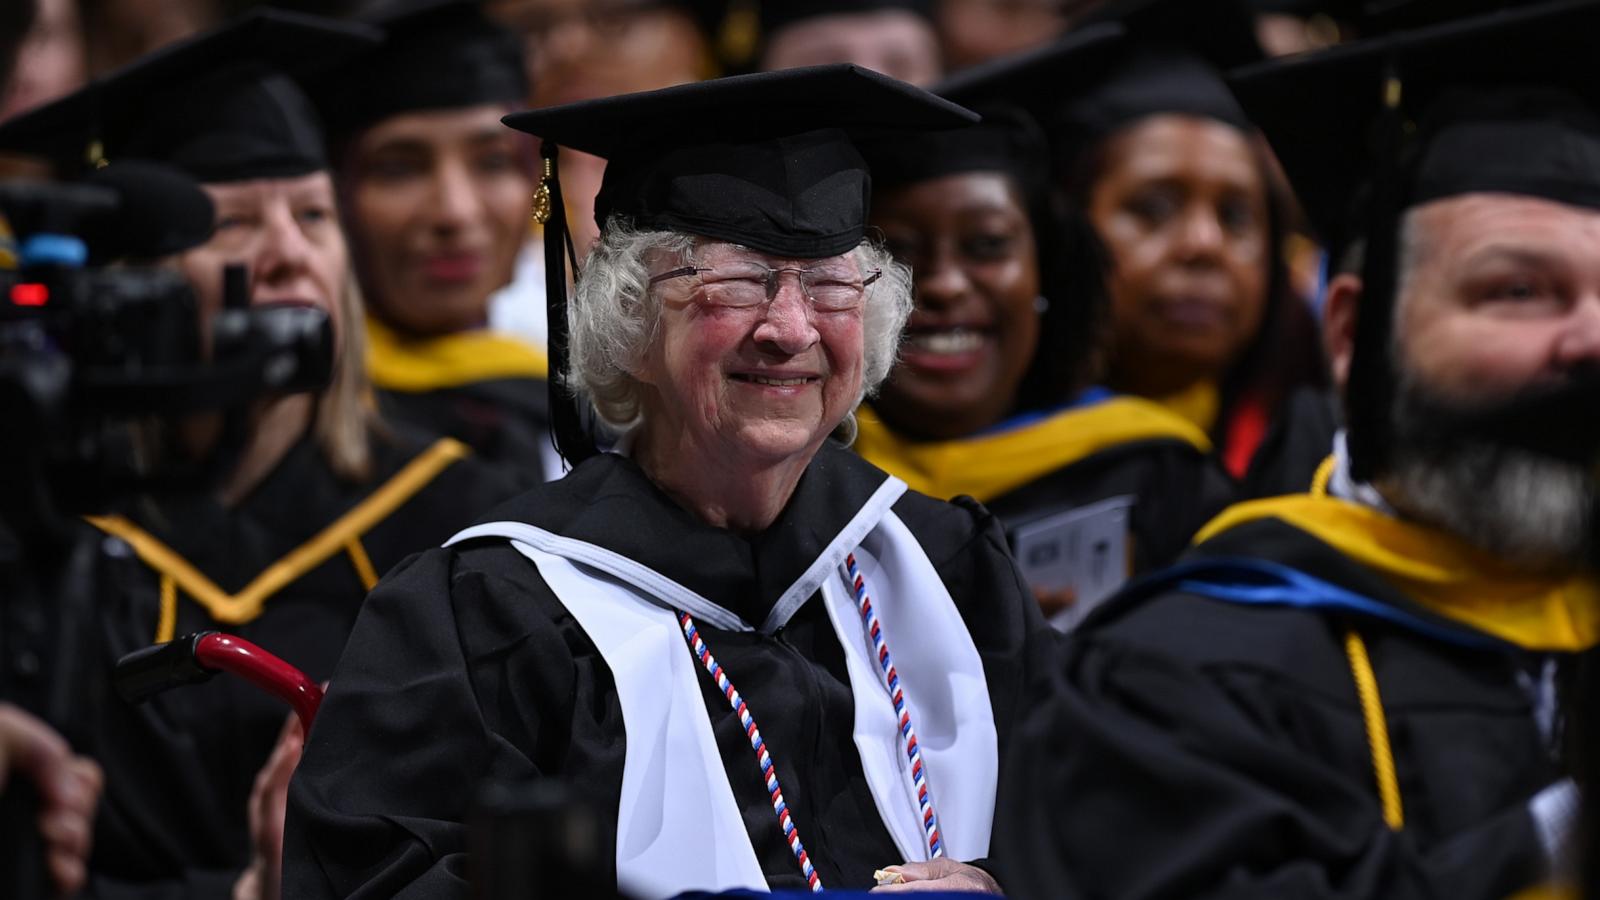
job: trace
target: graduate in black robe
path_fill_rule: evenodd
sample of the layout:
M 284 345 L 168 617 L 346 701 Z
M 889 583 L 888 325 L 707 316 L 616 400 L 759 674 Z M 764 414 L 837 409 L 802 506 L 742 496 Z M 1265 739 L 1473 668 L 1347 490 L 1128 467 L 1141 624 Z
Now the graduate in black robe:
M 863 414 L 855 447 L 865 458 L 933 497 L 971 496 L 999 515 L 1024 571 L 1058 627 L 1066 627 L 1131 576 L 1172 562 L 1194 533 L 1232 499 L 1233 483 L 1211 456 L 1211 441 L 1201 429 L 1153 402 L 1095 386 L 1108 303 L 1104 254 L 1084 216 L 1053 201 L 1045 136 L 1030 114 L 1008 103 L 1004 90 L 1015 77 L 1007 67 L 935 85 L 934 92 L 984 112 L 985 122 L 967 129 L 877 140 L 866 147 L 875 187 L 872 222 L 917 278 L 917 303 L 897 365 L 879 396 Z M 1114 58 L 1125 35 L 1114 25 L 1082 29 L 1029 64 L 1034 80 L 1054 84 Z
M 276 12 L 255 14 L 163 50 L 0 129 L 0 145 L 47 151 L 72 164 L 88 139 L 110 160 L 150 159 L 182 169 L 212 193 L 222 222 L 215 237 L 174 257 L 173 264 L 190 278 L 203 316 L 215 310 L 225 262 L 250 267 L 250 301 L 312 305 L 328 313 L 337 341 L 330 383 L 316 394 L 267 395 L 221 424 L 217 415 L 142 425 L 141 440 L 164 459 L 189 460 L 199 483 L 186 488 L 162 486 L 89 517 L 70 546 L 26 559 L 8 615 L 23 626 L 5 629 L 54 674 L 31 685 L 19 679 L 20 701 L 44 713 L 78 751 L 94 757 L 107 774 L 89 866 L 89 896 L 228 897 L 257 852 L 252 829 L 282 827 L 248 816 L 252 790 L 284 727 L 288 709 L 256 688 L 227 676 L 131 706 L 112 690 L 112 666 L 124 654 L 195 631 L 215 629 L 244 636 L 320 681 L 329 677 L 367 591 L 401 558 L 439 542 L 514 491 L 504 479 L 474 462 L 461 443 L 382 422 L 370 414 L 359 337 L 360 306 L 349 280 L 320 133 L 306 97 L 278 64 L 297 59 L 332 60 L 370 43 L 370 30 Z M 49 632 L 27 627 L 43 615 L 57 618 Z M 287 195 L 288 211 L 272 204 Z
M 351 482 L 334 475 L 310 435 L 298 442 L 243 502 L 227 508 L 209 496 L 151 498 L 131 504 L 120 514 L 92 517 L 76 547 L 50 584 L 49 599 L 92 614 L 92 624 L 80 624 L 78 692 L 60 729 L 74 747 L 102 763 L 107 785 L 97 821 L 89 891 L 94 896 L 227 896 L 250 858 L 251 844 L 245 813 L 254 783 L 285 724 L 284 703 L 232 675 L 172 690 L 135 707 L 110 690 L 113 664 L 126 653 L 199 630 L 220 630 L 252 641 L 320 682 L 330 678 L 362 603 L 378 575 L 418 550 L 435 545 L 469 517 L 467 510 L 492 505 L 509 491 L 503 480 L 474 463 L 463 445 L 406 431 L 375 439 L 371 480 Z
M 919 495 L 834 443 L 829 436 L 884 373 L 909 304 L 909 275 L 865 239 L 866 168 L 852 140 L 864 127 L 938 128 L 972 121 L 965 110 L 883 76 L 845 65 L 726 79 L 513 116 L 512 125 L 609 160 L 597 216 L 603 232 L 574 289 L 569 384 L 624 436 L 617 452 L 594 456 L 581 431 L 558 431 L 576 469 L 492 513 L 444 547 L 416 557 L 380 585 L 358 623 L 291 787 L 284 889 L 296 897 L 392 894 L 467 896 L 468 819 L 480 784 L 558 780 L 591 801 L 602 817 L 603 878 L 636 897 L 668 897 L 689 889 L 870 888 L 879 869 L 942 886 L 995 889 L 992 878 L 968 862 L 988 855 L 994 784 L 1027 679 L 1051 644 L 992 517 L 973 504 L 952 505 Z M 652 317 L 637 355 L 592 358 L 596 309 L 618 321 Z M 640 153 L 635 134 L 677 135 L 673 145 Z M 761 473 L 793 473 L 772 491 Z M 684 132 L 685 120 L 718 127 Z
M 505 541 L 475 540 L 414 558 L 375 591 L 349 647 L 295 780 L 287 886 L 304 897 L 418 891 L 433 895 L 465 895 L 466 814 L 480 780 L 564 779 L 605 810 L 619 808 L 627 741 L 614 676 L 603 655 L 529 560 Z M 713 601 L 758 631 L 699 624 L 701 634 L 753 710 L 782 777 L 783 792 L 824 886 L 870 887 L 873 871 L 900 860 L 901 852 L 878 815 L 852 736 L 855 708 L 846 658 L 820 595 L 810 596 L 775 627 L 766 626 L 776 601 L 821 556 L 888 477 L 836 445 L 821 450 L 777 523 L 754 539 L 704 525 L 662 493 L 632 461 L 610 453 L 594 459 L 551 487 L 508 504 L 485 519 L 512 519 L 621 554 Z M 908 493 L 892 506 L 938 570 L 981 657 L 1002 750 L 1009 744 L 1023 681 L 1045 639 L 993 518 L 974 505 L 951 506 Z M 721 692 L 697 672 L 703 708 L 763 876 L 772 889 L 807 886 L 776 823 L 744 729 Z M 672 828 L 699 828 L 664 810 Z M 614 843 L 618 832 L 612 818 L 601 838 Z M 681 639 L 666 649 L 690 656 Z
M 524 488 L 561 474 L 549 438 L 545 355 L 542 349 L 488 327 L 490 298 L 510 280 L 527 233 L 537 162 L 529 139 L 504 129 L 498 118 L 522 103 L 528 90 L 519 38 L 487 19 L 479 4 L 462 0 L 395 0 L 375 7 L 361 19 L 384 30 L 383 43 L 321 76 L 311 90 L 325 122 L 345 222 L 368 310 L 368 365 L 383 416 L 462 441 Z
M 1159 403 L 1206 431 L 1219 464 L 1237 481 L 1248 482 L 1254 469 L 1273 471 L 1284 465 L 1262 441 L 1286 411 L 1285 402 L 1295 388 L 1327 384 L 1313 317 L 1289 277 L 1291 206 L 1251 124 L 1222 81 L 1221 70 L 1262 59 L 1253 14 L 1245 2 L 1194 3 L 1183 0 L 1110 0 L 1087 13 L 1078 27 L 1100 21 L 1121 22 L 1130 36 L 1112 59 L 1047 76 L 1046 54 L 1020 57 L 996 70 L 1010 91 L 1033 106 L 1052 140 L 1056 187 L 1093 222 L 1113 261 L 1109 277 L 1113 314 L 1104 343 L 1107 386 Z
M 1371 41 L 1300 61 L 1266 65 L 1236 74 L 1241 100 L 1257 115 L 1323 235 L 1335 247 L 1365 239 L 1363 276 L 1341 275 L 1330 287 L 1328 316 L 1348 425 L 1309 492 L 1238 503 L 1205 528 L 1184 560 L 1109 602 L 1080 629 L 1044 700 L 1016 742 L 997 825 L 1003 878 L 1014 896 L 1513 897 L 1568 876 L 1578 793 L 1558 709 L 1574 659 L 1600 642 L 1600 586 L 1593 575 L 1593 430 L 1587 428 L 1594 345 L 1567 344 L 1583 324 L 1572 306 L 1546 303 L 1545 277 L 1584 256 L 1568 227 L 1600 218 L 1600 97 L 1563 62 L 1592 53 L 1600 3 L 1510 13 Z M 1483 273 L 1496 252 L 1524 261 L 1505 276 L 1514 284 L 1539 284 L 1529 297 L 1477 293 L 1434 273 Z M 1349 213 L 1367 183 L 1366 225 Z M 1549 342 L 1575 352 L 1542 354 L 1538 328 Z M 1569 287 L 1588 295 L 1593 279 Z

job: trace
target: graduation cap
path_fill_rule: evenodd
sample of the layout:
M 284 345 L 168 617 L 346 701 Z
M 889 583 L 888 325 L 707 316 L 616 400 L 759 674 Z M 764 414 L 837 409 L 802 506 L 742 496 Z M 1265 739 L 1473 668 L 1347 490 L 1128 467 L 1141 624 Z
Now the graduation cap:
M 1399 30 L 1441 24 L 1499 10 L 1528 6 L 1521 0 L 1367 0 L 1362 6 L 1360 20 L 1364 29 L 1370 33 L 1389 33 Z
M 1014 81 L 1007 67 L 978 67 L 931 86 L 930 92 L 981 113 L 984 121 L 965 127 L 933 131 L 890 133 L 865 140 L 860 144 L 877 188 L 894 187 L 965 172 L 996 171 L 1012 175 L 1027 191 L 1044 190 L 1048 184 L 1049 155 L 1044 136 L 1036 120 L 1013 100 Z M 1125 30 L 1117 23 L 1103 23 L 1073 30 L 1047 51 L 1055 83 L 1071 82 L 1070 70 L 1096 71 L 1104 67 L 1118 51 Z
M 968 110 L 912 86 L 853 65 L 838 64 L 732 77 L 552 107 L 505 116 L 505 124 L 541 138 L 546 169 L 535 199 L 535 215 L 547 221 L 545 234 L 551 358 L 560 367 L 566 366 L 565 253 L 571 253 L 555 169 L 557 144 L 607 159 L 594 217 L 603 231 L 612 215 L 624 217 L 640 228 L 686 232 L 735 243 L 789 259 L 838 256 L 856 247 L 864 237 L 871 179 L 854 140 L 887 130 L 927 130 L 971 124 L 978 118 Z M 557 448 L 574 464 L 595 452 L 579 426 L 564 376 L 550 381 Z
M 376 41 L 379 33 L 367 27 L 277 10 L 258 10 L 216 30 L 166 46 L 94 81 L 78 91 L 0 124 L 0 148 L 49 158 L 70 175 L 121 158 L 169 163 L 204 183 L 296 175 L 326 168 L 321 130 L 311 104 L 293 78 L 319 70 Z
M 391 0 L 371 9 L 360 20 L 384 30 L 384 42 L 354 58 L 319 80 L 314 90 L 331 141 L 336 145 L 356 131 L 399 113 L 423 110 L 455 109 L 486 104 L 520 104 L 525 101 L 528 88 L 520 38 L 486 17 L 479 3 L 469 0 Z
M 1083 150 L 1105 136 L 1152 114 L 1177 113 L 1215 119 L 1244 130 L 1251 127 L 1219 71 L 1263 58 L 1255 39 L 1251 14 L 1235 0 L 1136 0 L 1099 7 L 1063 38 L 1043 47 L 969 68 L 945 79 L 938 87 L 940 94 L 966 104 L 973 95 L 1006 97 L 1029 112 L 1046 128 L 1059 162 L 1068 166 Z M 1125 32 L 1113 42 L 1090 50 L 1075 43 L 1073 34 L 1111 24 Z
M 1519 194 L 1600 210 L 1600 80 L 1576 62 L 1600 53 L 1600 1 L 1578 0 L 1503 11 L 1430 28 L 1399 32 L 1300 58 L 1246 67 L 1234 75 L 1235 92 L 1271 142 L 1318 233 L 1335 250 L 1364 239 L 1362 309 L 1358 317 L 1352 368 L 1345 399 L 1353 475 L 1367 481 L 1384 471 L 1389 450 L 1387 398 L 1394 385 L 1389 354 L 1399 220 L 1407 208 L 1431 201 L 1478 191 Z
M 1109 21 L 1119 22 L 1129 31 L 1124 52 L 1068 99 L 1057 112 L 1057 129 L 1082 141 L 1095 140 L 1149 115 L 1176 113 L 1214 119 L 1246 131 L 1252 127 L 1219 73 L 1264 58 L 1255 36 L 1253 13 L 1238 0 L 1115 0 L 1086 15 L 1080 25 Z
M 932 19 L 931 0 L 762 0 L 758 9 L 761 33 L 768 38 L 784 27 L 806 20 L 831 15 L 846 15 L 892 11 L 910 12 L 926 19 Z
M 1282 14 L 1308 18 L 1320 15 L 1343 21 L 1353 21 L 1360 18 L 1362 11 L 1362 3 L 1358 0 L 1248 0 L 1248 4 L 1252 10 L 1259 14 Z

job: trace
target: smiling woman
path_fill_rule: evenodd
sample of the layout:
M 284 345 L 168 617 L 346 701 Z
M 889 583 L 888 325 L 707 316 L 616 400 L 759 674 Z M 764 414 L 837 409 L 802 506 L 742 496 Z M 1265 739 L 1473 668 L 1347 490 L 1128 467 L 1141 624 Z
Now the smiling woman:
M 1128 577 L 1170 562 L 1189 538 L 1229 498 L 1227 480 L 1208 458 L 1204 432 L 1144 399 L 1115 395 L 1094 385 L 1107 300 L 1102 253 L 1086 221 L 1050 204 L 1047 149 L 1041 129 L 1031 117 L 1006 102 L 1008 73 L 1003 69 L 938 87 L 983 110 L 985 121 L 976 127 L 877 140 L 866 147 L 877 190 L 870 219 L 915 275 L 916 302 L 898 364 L 869 411 L 863 411 L 857 449 L 865 458 L 934 497 L 973 496 L 998 514 L 1041 606 L 1066 628 Z M 1075 32 L 1033 64 L 1038 81 L 1053 83 L 1113 51 L 1121 38 L 1119 28 L 1104 25 Z M 1099 547 L 1098 555 L 1072 554 L 1070 547 Z
M 558 432 L 577 467 L 424 556 L 378 592 L 329 695 L 291 793 L 286 890 L 296 896 L 406 892 L 465 897 L 460 855 L 472 786 L 482 779 L 559 779 L 595 800 L 602 814 L 603 875 L 637 898 L 671 897 L 689 889 L 871 887 L 883 867 L 945 889 L 997 890 L 983 870 L 957 862 L 987 855 L 994 785 L 1021 691 L 1048 642 L 988 513 L 922 497 L 829 439 L 886 374 L 911 301 L 908 272 L 865 237 L 869 181 L 855 142 L 867 128 L 937 129 L 971 121 L 967 111 L 896 81 L 846 65 L 733 78 L 521 114 L 507 121 L 544 139 L 609 159 L 596 213 L 602 237 L 578 274 L 571 304 L 550 319 L 571 324 L 562 385 L 623 436 L 614 453 L 585 452 L 581 433 Z M 414 740 L 415 710 L 427 710 L 429 744 Z M 414 652 L 392 652 L 403 634 Z
M 488 330 L 490 298 L 512 279 L 517 256 L 527 235 L 534 183 L 529 139 L 505 128 L 499 119 L 525 95 L 525 75 L 516 37 L 488 21 L 476 4 L 454 0 L 418 0 L 380 6 L 370 19 L 387 33 L 382 46 L 328 75 L 320 98 L 335 152 L 339 194 L 356 268 L 369 306 L 370 369 L 385 416 L 461 440 L 525 488 L 560 473 L 548 450 L 544 352 L 513 337 Z

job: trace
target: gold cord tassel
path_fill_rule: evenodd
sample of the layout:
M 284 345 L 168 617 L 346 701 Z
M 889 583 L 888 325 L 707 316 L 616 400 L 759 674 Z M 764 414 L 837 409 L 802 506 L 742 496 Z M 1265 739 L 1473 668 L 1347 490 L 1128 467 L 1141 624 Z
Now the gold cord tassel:
M 1391 830 L 1401 830 L 1404 823 L 1402 803 L 1391 743 L 1375 675 L 1364 641 L 1356 630 L 1350 628 L 1345 637 L 1346 649 L 1361 705 L 1366 728 L 1368 742 L 1384 820 Z
M 552 216 L 551 192 L 550 183 L 553 177 L 553 161 L 549 158 L 544 158 L 542 162 L 542 173 L 539 184 L 533 196 L 532 215 L 535 222 L 541 225 L 546 224 Z

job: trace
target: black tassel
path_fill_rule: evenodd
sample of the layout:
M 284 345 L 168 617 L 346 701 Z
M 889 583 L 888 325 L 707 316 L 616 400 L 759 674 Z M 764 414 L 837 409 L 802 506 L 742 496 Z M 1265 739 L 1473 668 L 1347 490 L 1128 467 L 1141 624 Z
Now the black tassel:
M 571 241 L 567 228 L 556 163 L 558 148 L 554 142 L 543 141 L 541 151 L 543 169 L 540 186 L 535 193 L 533 215 L 544 227 L 544 236 L 548 345 L 550 368 L 548 384 L 552 442 L 558 454 L 574 467 L 598 452 L 593 441 L 583 425 L 583 419 L 569 382 L 567 299 L 567 260 L 573 258 L 574 271 L 576 264 Z
M 1401 106 L 1402 81 L 1391 58 L 1385 69 L 1383 107 L 1377 125 L 1377 160 L 1365 229 L 1367 241 L 1363 262 L 1361 302 L 1358 308 L 1352 360 L 1345 398 L 1348 447 L 1352 477 L 1358 481 L 1370 481 L 1383 474 L 1390 461 L 1391 438 L 1390 399 L 1398 383 L 1391 356 L 1392 326 L 1396 304 L 1399 226 L 1406 188 L 1404 154 L 1405 120 Z

